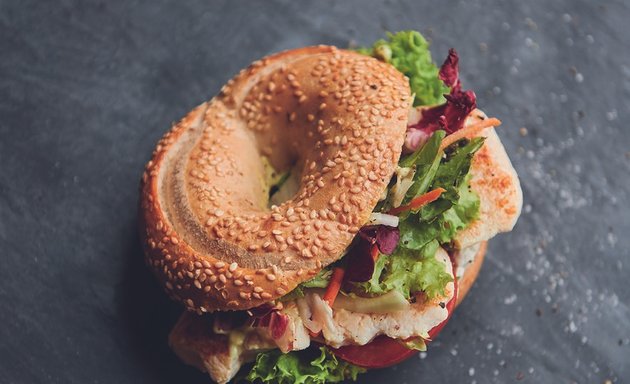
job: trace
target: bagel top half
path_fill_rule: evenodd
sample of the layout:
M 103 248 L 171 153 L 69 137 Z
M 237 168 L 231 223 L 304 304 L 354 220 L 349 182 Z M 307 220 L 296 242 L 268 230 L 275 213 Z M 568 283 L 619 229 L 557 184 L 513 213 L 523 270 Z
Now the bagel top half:
M 257 306 L 286 294 L 298 284 L 311 278 L 325 266 L 340 258 L 360 227 L 364 225 L 394 172 L 402 149 L 411 98 L 408 80 L 392 66 L 358 53 L 325 46 L 296 49 L 270 56 L 254 63 L 225 85 L 218 96 L 194 109 L 160 140 L 143 174 L 141 192 L 141 230 L 147 261 L 170 295 L 193 311 L 240 310 Z M 276 170 L 300 172 L 300 186 L 293 198 L 270 208 L 262 156 L 266 157 Z

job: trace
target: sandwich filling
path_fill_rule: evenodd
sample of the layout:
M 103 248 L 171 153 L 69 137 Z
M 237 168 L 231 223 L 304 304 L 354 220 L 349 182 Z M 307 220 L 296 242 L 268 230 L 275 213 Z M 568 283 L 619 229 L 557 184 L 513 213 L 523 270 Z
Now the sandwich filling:
M 493 227 L 464 248 L 458 239 L 472 224 L 483 221 L 482 202 L 474 187 L 473 159 L 487 140 L 499 142 L 491 127 L 498 124 L 497 120 L 488 118 L 476 108 L 475 93 L 462 90 L 458 72 L 458 55 L 453 49 L 439 70 L 433 63 L 426 40 L 416 31 L 395 33 L 360 52 L 391 64 L 408 77 L 414 95 L 403 152 L 394 175 L 367 223 L 360 231 L 342 257 L 277 301 L 247 311 L 214 313 L 212 333 L 228 336 L 229 347 L 213 366 L 204 365 L 216 381 L 225 382 L 247 361 L 255 361 L 245 378 L 250 381 L 290 383 L 296 382 L 313 383 L 336 382 L 353 378 L 364 369 L 349 363 L 336 356 L 336 349 L 347 346 L 366 345 L 378 337 L 392 338 L 411 349 L 425 350 L 434 330 L 448 319 L 452 306 L 447 305 L 456 298 L 456 280 L 463 275 L 466 265 L 473 261 L 480 242 L 512 225 Z M 276 173 L 266 161 L 269 176 L 266 181 L 271 204 L 278 204 L 290 198 L 297 187 L 298 172 Z M 223 370 L 221 374 L 212 371 Z

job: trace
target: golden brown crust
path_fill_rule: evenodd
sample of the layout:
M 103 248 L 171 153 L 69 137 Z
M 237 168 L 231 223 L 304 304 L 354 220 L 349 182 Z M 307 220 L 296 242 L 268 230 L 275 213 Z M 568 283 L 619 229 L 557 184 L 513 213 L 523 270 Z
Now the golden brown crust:
M 171 296 L 197 312 L 247 309 L 282 296 L 341 256 L 360 227 L 365 223 L 392 175 L 400 155 L 405 132 L 410 95 L 407 79 L 391 66 L 353 52 L 323 46 L 297 49 L 271 56 L 254 63 L 223 87 L 220 95 L 196 108 L 160 140 L 143 176 L 141 202 L 141 230 L 148 262 Z M 267 207 L 261 155 L 267 156 L 276 169 L 287 170 L 293 165 L 302 170 L 301 186 L 294 198 L 278 206 Z
M 487 249 L 487 241 L 481 242 L 481 244 L 479 249 L 476 254 L 472 263 L 467 265 L 463 275 L 458 281 L 458 294 L 456 306 L 458 306 L 463 300 L 470 290 L 480 271 Z

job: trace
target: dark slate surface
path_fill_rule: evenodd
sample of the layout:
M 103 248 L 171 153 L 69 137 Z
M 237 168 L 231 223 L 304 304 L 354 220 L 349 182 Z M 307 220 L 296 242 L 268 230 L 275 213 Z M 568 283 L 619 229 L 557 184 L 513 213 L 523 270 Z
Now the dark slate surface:
M 180 308 L 167 300 L 143 266 L 136 230 L 137 183 L 154 144 L 171 123 L 203 100 L 209 99 L 229 77 L 256 58 L 281 49 L 323 43 L 347 46 L 351 40 L 366 45 L 388 31 L 415 27 L 433 39 L 433 52 L 440 62 L 451 45 L 459 50 L 465 85 L 477 91 L 480 106 L 505 122 L 499 132 L 522 179 L 525 201 L 524 212 L 515 231 L 494 240 L 482 274 L 464 305 L 428 352 L 397 367 L 362 376 L 363 383 L 401 382 L 502 383 L 593 383 L 630 381 L 630 297 L 627 274 L 630 267 L 630 140 L 626 123 L 630 117 L 630 10 L 621 1 L 441 2 L 322 2 L 271 1 L 259 2 L 152 2 L 0 1 L 0 383 L 204 383 L 205 376 L 179 363 L 166 347 L 166 335 Z

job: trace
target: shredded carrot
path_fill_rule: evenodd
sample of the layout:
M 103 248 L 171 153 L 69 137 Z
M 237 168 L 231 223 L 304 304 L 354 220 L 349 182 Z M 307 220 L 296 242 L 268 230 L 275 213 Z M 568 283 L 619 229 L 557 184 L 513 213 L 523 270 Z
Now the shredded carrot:
M 337 267 L 333 269 L 333 272 L 325 293 L 323 298 L 324 302 L 325 300 L 331 308 L 340 290 L 345 272 L 343 268 Z
M 375 262 L 378 259 L 379 255 L 379 249 L 377 245 L 375 244 L 373 244 L 371 250 L 370 249 L 371 253 L 370 255 L 371 257 Z
M 490 118 L 483 120 L 465 127 L 447 136 L 443 139 L 439 149 L 443 150 L 450 145 L 459 140 L 463 138 L 470 138 L 474 136 L 484 129 L 490 127 L 494 127 L 500 125 L 501 121 L 495 118 Z
M 441 195 L 446 190 L 442 188 L 437 188 L 413 199 L 409 204 L 391 209 L 388 213 L 392 215 L 396 215 L 400 213 L 408 210 L 417 209 L 438 199 Z

